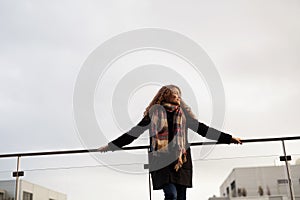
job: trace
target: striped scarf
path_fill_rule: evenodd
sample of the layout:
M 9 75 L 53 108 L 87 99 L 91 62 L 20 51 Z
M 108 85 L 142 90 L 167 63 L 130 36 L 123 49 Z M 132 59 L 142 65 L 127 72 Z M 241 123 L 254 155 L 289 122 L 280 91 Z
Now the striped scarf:
M 174 168 L 177 172 L 187 160 L 186 157 L 186 129 L 185 127 L 186 123 L 186 119 L 182 110 L 179 105 L 175 105 L 168 103 L 164 103 L 161 105 L 155 105 L 155 109 L 151 109 L 151 125 L 150 129 L 151 143 L 151 148 L 154 156 L 160 153 L 168 153 L 170 148 L 175 151 L 178 161 Z M 173 140 L 169 142 L 169 135 L 168 126 L 167 115 L 166 111 L 171 112 L 175 111 L 173 118 L 173 130 L 174 136 Z

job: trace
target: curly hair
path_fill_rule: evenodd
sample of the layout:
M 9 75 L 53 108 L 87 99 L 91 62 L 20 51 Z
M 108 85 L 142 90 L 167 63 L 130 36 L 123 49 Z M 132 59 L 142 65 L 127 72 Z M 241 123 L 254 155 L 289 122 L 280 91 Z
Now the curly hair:
M 175 85 L 166 85 L 160 88 L 160 89 L 150 103 L 147 107 L 144 113 L 144 116 L 147 116 L 151 107 L 156 104 L 160 104 L 164 102 L 172 93 L 173 92 L 172 89 L 176 88 L 179 92 L 181 97 L 181 91 L 179 87 Z M 195 114 L 194 114 L 189 106 L 181 99 L 181 101 L 180 103 L 182 108 L 186 110 L 190 117 L 196 119 L 196 118 Z

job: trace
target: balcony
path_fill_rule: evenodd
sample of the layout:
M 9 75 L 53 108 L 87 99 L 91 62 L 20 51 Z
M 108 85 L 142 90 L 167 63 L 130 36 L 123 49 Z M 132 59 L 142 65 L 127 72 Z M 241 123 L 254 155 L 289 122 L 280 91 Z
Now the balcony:
M 163 199 L 163 192 L 159 190 L 152 191 L 149 187 L 149 173 L 145 166 L 147 162 L 147 152 L 148 146 L 130 146 L 121 151 L 110 152 L 102 154 L 93 149 L 89 150 L 74 150 L 46 152 L 12 153 L 0 155 L 0 200 L 14 199 L 19 200 L 36 199 L 40 200 L 47 199 L 55 200 L 68 199 L 76 200 L 89 199 L 151 199 L 156 200 Z M 243 145 L 234 145 L 216 144 L 212 142 L 191 143 L 194 170 L 193 187 L 187 190 L 187 199 L 191 200 L 206 199 L 233 199 L 237 200 L 244 199 L 265 199 L 300 200 L 300 137 L 286 137 L 284 138 L 264 138 L 243 140 Z

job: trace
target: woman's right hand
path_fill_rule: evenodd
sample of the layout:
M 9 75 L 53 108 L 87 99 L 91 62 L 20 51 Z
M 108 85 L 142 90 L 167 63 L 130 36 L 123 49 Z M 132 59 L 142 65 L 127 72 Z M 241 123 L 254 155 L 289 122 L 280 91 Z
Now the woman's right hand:
M 102 152 L 100 153 L 104 153 L 108 151 L 109 151 L 109 147 L 110 146 L 107 145 L 103 146 L 99 148 L 98 147 L 98 151 Z

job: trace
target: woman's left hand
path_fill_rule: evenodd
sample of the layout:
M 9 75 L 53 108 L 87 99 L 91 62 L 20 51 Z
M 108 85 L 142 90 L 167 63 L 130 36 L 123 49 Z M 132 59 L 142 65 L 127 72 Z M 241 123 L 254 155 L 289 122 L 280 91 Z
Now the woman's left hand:
M 240 138 L 232 137 L 231 142 L 232 143 L 238 144 L 242 144 L 242 142 Z

